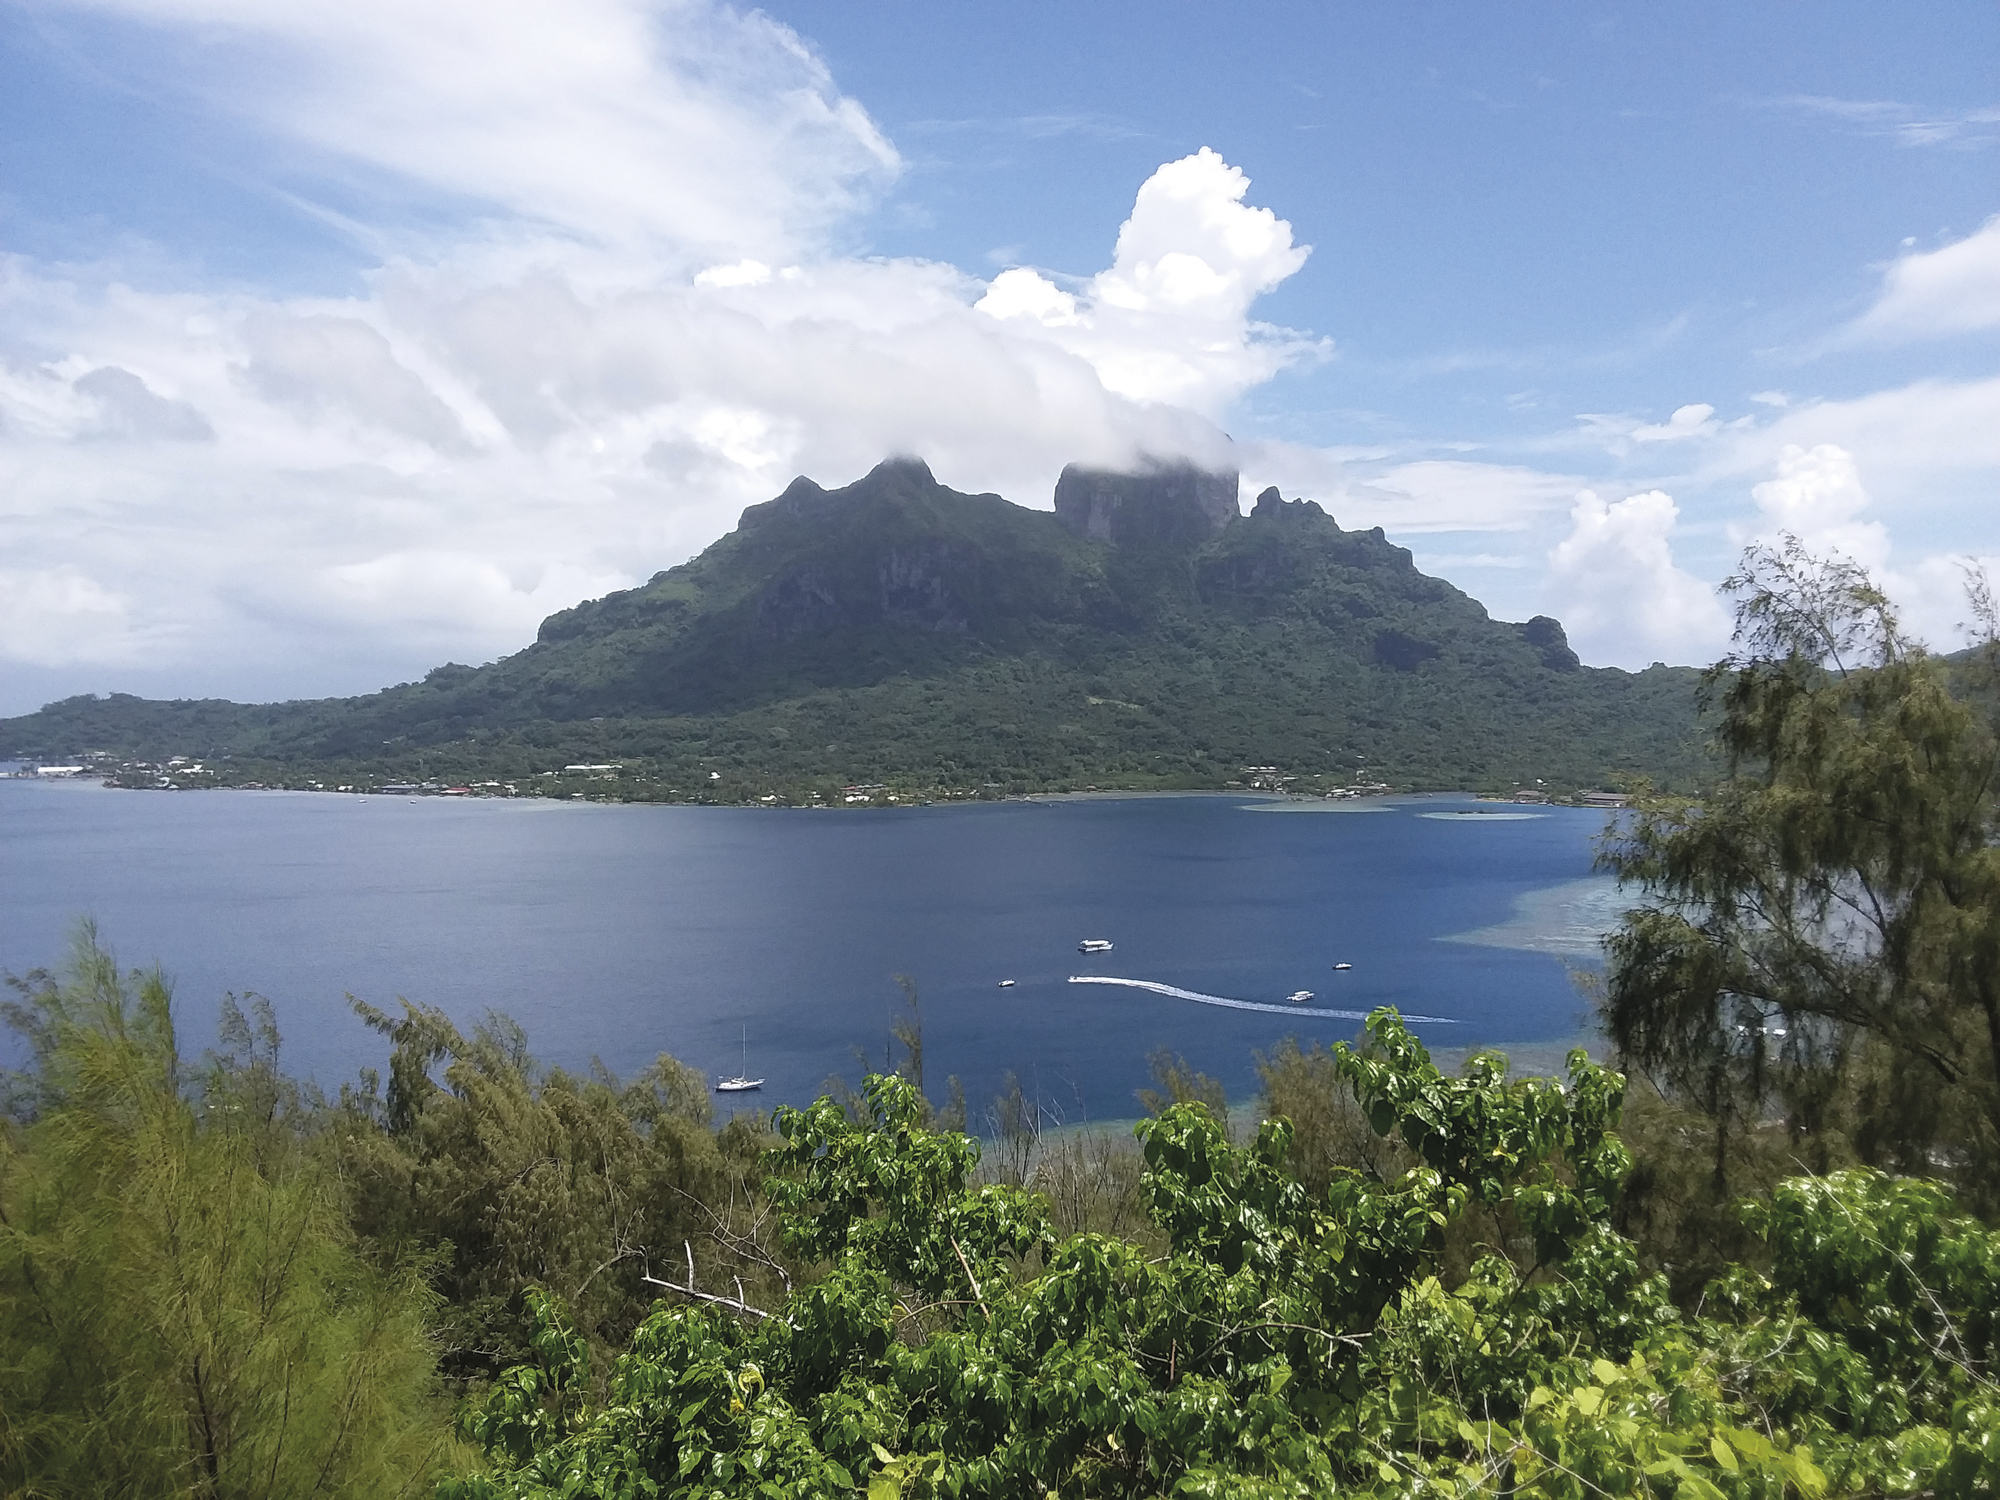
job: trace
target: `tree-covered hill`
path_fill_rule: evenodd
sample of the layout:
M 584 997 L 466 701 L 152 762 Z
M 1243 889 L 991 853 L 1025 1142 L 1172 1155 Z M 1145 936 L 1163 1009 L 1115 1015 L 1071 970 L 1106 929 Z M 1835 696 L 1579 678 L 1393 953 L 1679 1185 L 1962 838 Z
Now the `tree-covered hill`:
M 1327 787 L 1365 775 L 1401 786 L 1501 788 L 1542 781 L 1561 789 L 1638 776 L 1685 785 L 1699 776 L 1692 671 L 1659 668 L 1636 674 L 1581 666 L 1554 619 L 1504 624 L 1450 584 L 1424 575 L 1379 531 L 1344 531 L 1316 505 L 1265 492 L 1249 516 L 1235 515 L 1232 478 L 1176 466 L 1130 475 L 1067 470 L 1052 514 L 942 487 L 918 460 L 893 460 L 837 491 L 800 479 L 696 558 L 639 586 L 550 616 L 528 649 L 479 669 L 447 664 L 422 680 L 363 697 L 268 705 L 77 697 L 0 724 L 0 753 L 62 759 L 95 750 L 124 761 L 199 756 L 228 779 L 519 778 L 577 763 L 619 763 L 624 774 L 592 789 L 627 796 L 798 794 L 817 780 L 882 782 L 941 792 L 1095 785 L 1221 786 L 1256 765 Z

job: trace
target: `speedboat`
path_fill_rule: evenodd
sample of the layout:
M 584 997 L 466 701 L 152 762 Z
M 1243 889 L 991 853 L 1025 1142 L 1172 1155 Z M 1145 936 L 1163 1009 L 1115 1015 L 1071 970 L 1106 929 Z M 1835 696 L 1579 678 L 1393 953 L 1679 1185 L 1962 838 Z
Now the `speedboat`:
M 1015 979 L 1003 979 L 998 982 L 998 987 L 1003 988 L 1015 987 L 1016 983 Z
M 1302 1004 L 1314 998 L 1313 992 L 1306 990 L 1301 990 L 1286 996 L 1289 1001 L 1296 1004 Z
M 1115 945 L 1110 940 L 1096 938 L 1081 940 L 1078 945 L 1078 951 L 1088 954 L 1102 953 L 1111 951 Z
M 1350 971 L 1354 966 L 1349 962 L 1340 962 L 1332 965 L 1333 971 Z

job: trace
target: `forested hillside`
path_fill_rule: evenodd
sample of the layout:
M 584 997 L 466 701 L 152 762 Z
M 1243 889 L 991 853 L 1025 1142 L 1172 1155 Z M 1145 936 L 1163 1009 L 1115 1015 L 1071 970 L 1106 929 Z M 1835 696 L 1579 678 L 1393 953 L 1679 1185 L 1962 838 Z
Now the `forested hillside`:
M 801 479 L 700 555 L 636 588 L 549 617 L 532 647 L 485 667 L 442 666 L 421 681 L 362 698 L 268 705 L 77 698 L 0 724 L 0 753 L 58 759 L 101 750 L 115 763 L 189 758 L 205 766 L 195 784 L 370 785 L 384 780 L 495 783 L 488 790 L 567 790 L 636 798 L 803 801 L 853 783 L 880 783 L 920 796 L 1107 786 L 1223 787 L 1257 765 L 1321 789 L 1374 779 L 1402 787 L 1496 789 L 1543 783 L 1562 790 L 1641 778 L 1691 788 L 1702 774 L 1691 671 L 1660 668 L 1637 674 L 1581 666 L 1554 619 L 1504 624 L 1450 584 L 1424 575 L 1378 531 L 1344 531 L 1316 505 L 1266 493 L 1247 517 L 1211 493 L 1235 480 L 1183 468 L 1129 476 L 1068 471 L 1055 514 L 945 489 L 920 462 L 892 461 L 839 491 Z M 572 783 L 560 773 L 572 764 L 612 767 Z

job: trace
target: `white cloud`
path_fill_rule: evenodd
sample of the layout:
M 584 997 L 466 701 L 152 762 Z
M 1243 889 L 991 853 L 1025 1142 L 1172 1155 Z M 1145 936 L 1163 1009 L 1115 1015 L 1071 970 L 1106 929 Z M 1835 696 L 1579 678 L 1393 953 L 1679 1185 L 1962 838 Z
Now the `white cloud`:
M 1966 380 L 1927 379 L 1842 400 L 1800 401 L 1781 411 L 1765 426 L 1729 430 L 1702 467 L 1703 479 L 1738 483 L 1769 474 L 1788 449 L 1810 450 L 1829 443 L 1848 452 L 1905 543 L 1923 550 L 1948 546 L 1989 546 L 2000 541 L 2000 515 L 1992 504 L 1994 475 L 2000 471 L 2000 376 Z
M 726 288 L 763 285 L 771 279 L 771 268 L 763 263 L 753 259 L 746 259 L 729 265 L 715 266 L 699 272 L 694 279 L 696 285 Z
M 1381 528 L 1401 534 L 1522 532 L 1560 513 L 1570 504 L 1579 484 L 1577 477 L 1520 466 L 1475 461 L 1427 459 L 1394 463 L 1390 451 L 1379 447 L 1327 448 L 1267 439 L 1249 439 L 1235 446 L 1245 492 L 1253 495 L 1268 485 L 1277 485 L 1287 497 L 1316 499 L 1342 526 L 1351 529 Z
M 1887 579 L 1888 591 L 1897 605 L 1902 623 L 1909 633 L 1943 651 L 1952 651 L 1979 638 L 1983 627 L 1973 617 L 1966 591 L 1968 570 L 1983 573 L 1992 585 L 2000 586 L 2000 554 L 1928 556 Z
M 2000 217 L 1995 217 L 1970 236 L 1932 251 L 1904 254 L 1888 267 L 1876 302 L 1842 333 L 1841 342 L 1898 343 L 1953 336 L 2000 327 Z
M 1750 525 L 1731 528 L 1738 540 L 1772 545 L 1785 535 L 1795 536 L 1816 556 L 1837 555 L 1862 565 L 1892 600 L 1907 632 L 1946 651 L 1964 641 L 1970 613 L 1965 594 L 1965 570 L 1968 565 L 1994 573 L 1994 559 L 1960 552 L 1921 552 L 1899 562 L 1893 559 L 1889 526 L 1862 513 L 1876 508 L 1854 454 L 1835 444 L 1823 443 L 1809 448 L 1787 444 L 1774 459 L 1774 474 L 1751 489 L 1758 515 Z
M 1842 121 L 1861 134 L 1890 138 L 1903 147 L 1951 147 L 1961 149 L 1977 149 L 1993 143 L 1994 126 L 2000 123 L 2000 109 L 1985 107 L 1956 110 L 1935 110 L 1895 100 L 1851 100 L 1828 96 L 1792 95 L 1769 101 L 1773 106 Z
M 466 436 L 451 412 L 422 378 L 395 358 L 387 338 L 359 318 L 261 312 L 241 324 L 246 363 L 241 367 L 244 378 L 260 397 L 274 405 L 291 408 L 308 421 L 345 420 L 447 451 L 463 447 Z
M 783 27 L 689 0 L 657 7 L 606 0 L 496 17 L 466 0 L 268 7 L 245 0 L 122 1 L 102 7 L 194 34 L 251 80 L 229 106 L 345 162 L 479 200 L 455 230 L 420 239 L 388 223 L 385 258 L 356 297 L 138 288 L 109 266 L 85 269 L 0 260 L 0 556 L 71 624 L 49 631 L 16 629 L 8 656 L 39 668 L 0 682 L 0 713 L 30 709 L 60 663 L 77 691 L 133 684 L 138 639 L 148 691 L 321 693 L 407 677 L 444 658 L 481 662 L 525 644 L 542 615 L 685 559 L 800 472 L 841 484 L 893 452 L 923 454 L 944 482 L 1046 506 L 1063 462 L 1124 463 L 1143 451 L 1223 460 L 1229 443 L 1206 416 L 1309 349 L 1250 321 L 1253 300 L 1304 261 L 1282 219 L 1243 202 L 1248 179 L 1210 151 L 1168 164 L 1141 186 L 1107 269 L 1069 294 L 1030 270 L 981 281 L 945 264 L 842 256 L 827 225 L 894 167 L 894 154 Z M 284 63 L 292 94 L 257 70 Z
M 159 397 L 141 378 L 116 366 L 102 366 L 74 379 L 73 389 L 97 401 L 102 416 L 95 432 L 109 439 L 202 441 L 214 439 L 214 431 L 200 413 L 187 403 Z
M 50 665 L 132 660 L 138 645 L 130 636 L 125 601 L 74 567 L 65 565 L 39 570 L 0 569 L 0 660 Z
M 1059 288 L 1039 273 L 1029 268 L 1015 267 L 1004 271 L 995 278 L 977 304 L 979 310 L 1001 320 L 1028 318 L 1050 328 L 1072 327 L 1082 322 L 1077 298 Z
M 1754 486 L 1752 494 L 1762 519 L 1760 540 L 1769 541 L 1786 534 L 1797 538 L 1818 555 L 1838 554 L 1879 573 L 1887 563 L 1890 548 L 1887 531 L 1880 522 L 1859 520 L 1860 512 L 1870 503 L 1852 454 L 1836 445 L 1823 443 L 1808 450 L 1791 444 L 1779 454 L 1775 477 Z
M 1641 443 L 1678 440 L 1709 435 L 1716 431 L 1718 424 L 1713 420 L 1715 408 L 1707 404 L 1689 404 L 1677 408 L 1665 424 L 1640 425 L 1630 432 L 1631 439 Z
M 1519 466 L 1456 460 L 1422 460 L 1387 467 L 1371 479 L 1369 487 L 1376 505 L 1363 505 L 1358 513 L 1369 518 L 1366 523 L 1406 532 L 1463 531 L 1518 531 L 1529 527 L 1565 506 L 1576 492 L 1576 477 Z
M 1136 400 L 1168 402 L 1211 413 L 1289 364 L 1328 353 L 1327 343 L 1253 325 L 1247 315 L 1256 297 L 1276 287 L 1304 264 L 1310 248 L 1292 244 L 1291 226 L 1267 209 L 1244 205 L 1250 179 L 1210 148 L 1162 166 L 1141 186 L 1131 215 L 1119 231 L 1112 264 L 1073 296 L 1034 269 L 1014 268 L 998 276 L 977 307 L 997 320 L 1041 335 L 1089 361 L 1109 390 Z
M 792 31 L 757 10 L 739 11 L 703 0 L 496 0 L 286 0 L 85 0 L 85 6 L 157 27 L 176 43 L 173 84 L 200 94 L 213 110 L 243 116 L 324 158 L 323 175 L 354 190 L 354 167 L 385 182 L 453 196 L 507 241 L 551 232 L 599 247 L 616 247 L 684 267 L 749 256 L 780 263 L 810 245 L 900 170 L 896 153 L 858 103 L 839 94 L 824 66 Z
M 1675 566 L 1670 545 L 1679 510 L 1669 495 L 1656 489 L 1609 504 L 1586 489 L 1575 496 L 1571 531 L 1552 552 L 1546 585 L 1552 612 L 1562 619 L 1572 645 L 1586 661 L 1639 667 L 1656 660 L 1685 664 L 1713 660 L 1728 641 L 1728 619 L 1711 586 Z

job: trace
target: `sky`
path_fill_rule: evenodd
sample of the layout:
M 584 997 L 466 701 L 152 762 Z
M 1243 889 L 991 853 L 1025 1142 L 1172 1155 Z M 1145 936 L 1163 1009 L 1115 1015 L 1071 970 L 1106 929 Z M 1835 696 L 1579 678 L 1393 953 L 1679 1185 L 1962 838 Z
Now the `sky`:
M 521 649 L 546 615 L 688 559 L 800 473 L 837 486 L 895 453 L 922 456 L 944 483 L 1047 509 L 1061 465 L 1184 455 L 1321 503 L 1346 527 L 1378 526 L 1501 618 L 1556 614 L 1590 664 L 1706 663 L 1728 648 L 1729 616 L 1715 589 L 1747 547 L 1789 534 L 1867 565 L 1926 641 L 1959 643 L 1965 566 L 2000 561 L 2000 8 L 1987 3 L 1315 4 L 779 2 L 757 11 L 694 0 L 0 0 L 0 715 L 83 691 L 269 700 L 360 692 Z

